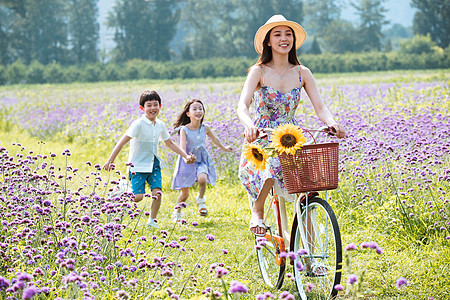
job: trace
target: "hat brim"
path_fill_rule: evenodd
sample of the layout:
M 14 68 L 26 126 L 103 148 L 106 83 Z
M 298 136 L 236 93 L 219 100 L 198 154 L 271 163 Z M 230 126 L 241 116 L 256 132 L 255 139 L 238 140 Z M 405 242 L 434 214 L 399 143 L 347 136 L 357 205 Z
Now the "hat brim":
M 268 32 L 273 28 L 279 26 L 287 26 L 291 28 L 294 32 L 296 40 L 295 46 L 297 51 L 304 42 L 306 38 L 307 34 L 303 27 L 297 23 L 292 21 L 287 21 L 283 21 L 273 22 L 264 25 L 259 28 L 255 35 L 254 42 L 254 46 L 257 53 L 261 55 L 263 51 L 263 42 Z

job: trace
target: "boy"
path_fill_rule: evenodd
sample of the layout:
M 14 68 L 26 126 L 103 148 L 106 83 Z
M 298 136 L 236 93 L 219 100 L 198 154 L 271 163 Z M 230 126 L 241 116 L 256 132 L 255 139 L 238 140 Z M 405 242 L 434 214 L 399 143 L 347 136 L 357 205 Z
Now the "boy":
M 141 95 L 139 101 L 139 107 L 144 113 L 141 118 L 134 121 L 130 126 L 123 137 L 118 141 L 106 163 L 104 164 L 103 169 L 110 171 L 112 169 L 111 165 L 125 144 L 131 140 L 129 156 L 128 162 L 131 163 L 129 170 L 129 176 L 131 183 L 132 191 L 135 195 L 135 201 L 138 202 L 143 199 L 145 191 L 145 182 L 147 182 L 151 188 L 153 199 L 151 206 L 151 212 L 146 226 L 158 228 L 155 220 L 161 204 L 162 186 L 161 168 L 166 166 L 162 160 L 157 156 L 157 148 L 159 140 L 163 140 L 167 147 L 176 153 L 182 156 L 186 163 L 191 163 L 195 162 L 195 156 L 186 154 L 179 146 L 170 140 L 170 136 L 164 123 L 157 118 L 161 107 L 161 99 L 156 91 L 144 91 Z

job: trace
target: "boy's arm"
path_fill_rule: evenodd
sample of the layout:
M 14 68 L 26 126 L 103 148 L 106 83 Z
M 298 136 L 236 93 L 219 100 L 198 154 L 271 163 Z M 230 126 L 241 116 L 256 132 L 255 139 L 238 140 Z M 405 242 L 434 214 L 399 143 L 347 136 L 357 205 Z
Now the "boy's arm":
M 220 141 L 213 133 L 209 126 L 205 124 L 205 132 L 213 143 L 221 149 L 222 151 L 227 152 L 231 152 L 234 150 L 229 146 L 224 146 Z
M 131 137 L 124 135 L 117 143 L 114 148 L 110 156 L 107 161 L 103 166 L 103 169 L 110 171 L 111 169 L 111 165 L 114 161 L 117 156 L 125 144 L 129 142 L 131 139 Z
M 169 138 L 170 139 L 165 140 L 164 142 L 168 148 L 169 148 L 176 153 L 182 156 L 182 157 L 186 162 L 187 163 L 194 163 L 195 161 L 195 157 L 192 153 L 191 155 L 187 155 L 185 151 L 182 149 Z

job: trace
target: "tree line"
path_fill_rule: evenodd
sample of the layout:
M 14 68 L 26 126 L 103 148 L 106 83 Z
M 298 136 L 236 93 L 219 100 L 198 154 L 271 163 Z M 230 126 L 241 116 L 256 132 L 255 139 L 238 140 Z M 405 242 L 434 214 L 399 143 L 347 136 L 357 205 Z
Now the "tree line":
M 356 0 L 350 1 L 359 18 L 357 26 L 341 18 L 341 13 L 344 8 L 341 0 L 153 0 L 117 0 L 107 19 L 107 26 L 114 30 L 114 48 L 109 55 L 113 63 L 123 63 L 134 59 L 164 62 L 216 58 L 252 58 L 256 56 L 252 41 L 257 28 L 274 13 L 281 13 L 288 19 L 306 25 L 308 34 L 314 37 L 308 48 L 302 47 L 300 52 L 316 54 L 324 52 L 335 54 L 393 50 L 390 39 L 383 41 L 382 27 L 387 24 L 385 15 L 384 0 Z M 36 62 L 40 64 L 81 65 L 103 62 L 104 54 L 99 48 L 98 0 L 0 0 L 0 64 L 7 66 L 18 60 L 27 65 Z M 448 48 L 450 36 L 450 2 L 446 0 L 412 0 L 411 5 L 417 9 L 413 25 L 413 34 L 428 36 L 440 48 Z

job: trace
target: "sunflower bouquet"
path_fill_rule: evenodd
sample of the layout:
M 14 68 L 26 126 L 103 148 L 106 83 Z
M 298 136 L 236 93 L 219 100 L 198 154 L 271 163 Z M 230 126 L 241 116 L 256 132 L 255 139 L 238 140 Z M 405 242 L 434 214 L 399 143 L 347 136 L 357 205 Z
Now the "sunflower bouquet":
M 266 163 L 268 158 L 283 153 L 294 155 L 299 148 L 300 150 L 306 141 L 306 139 L 303 134 L 303 130 L 298 126 L 291 124 L 284 124 L 279 126 L 272 132 L 271 136 L 272 142 L 269 146 L 264 148 L 260 145 L 256 144 L 245 144 L 243 155 L 256 169 L 263 170 L 266 168 Z

